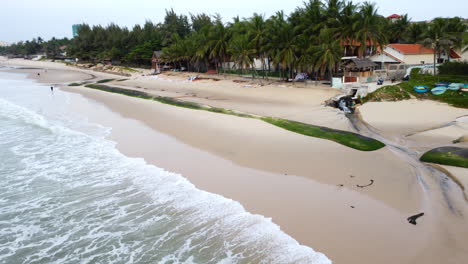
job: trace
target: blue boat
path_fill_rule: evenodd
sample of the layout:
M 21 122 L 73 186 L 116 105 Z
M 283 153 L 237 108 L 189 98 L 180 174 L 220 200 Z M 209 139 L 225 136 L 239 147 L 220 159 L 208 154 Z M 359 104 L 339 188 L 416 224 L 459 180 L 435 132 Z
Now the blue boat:
M 440 86 L 432 89 L 431 88 L 431 93 L 435 95 L 440 95 L 446 92 L 447 88 L 445 87 Z
M 448 87 L 449 91 L 450 90 L 458 91 L 462 86 L 463 88 L 463 84 L 461 83 L 451 83 Z
M 436 83 L 435 86 L 438 87 L 447 87 L 451 84 L 447 82 L 439 82 L 441 83 Z
M 415 92 L 420 93 L 425 93 L 429 91 L 429 87 L 421 85 L 416 85 L 418 86 L 414 86 L 413 89 Z

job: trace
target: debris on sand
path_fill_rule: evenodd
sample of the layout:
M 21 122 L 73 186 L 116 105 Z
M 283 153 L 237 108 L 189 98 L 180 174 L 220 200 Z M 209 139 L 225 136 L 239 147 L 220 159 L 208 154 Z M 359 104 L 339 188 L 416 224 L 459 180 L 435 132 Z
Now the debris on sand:
M 414 215 L 407 218 L 407 221 L 412 224 L 415 225 L 417 224 L 416 220 L 420 217 L 421 217 L 425 214 L 424 213 L 421 213 Z
M 356 185 L 357 187 L 362 188 L 367 187 L 373 184 L 375 182 L 373 181 L 375 180 L 371 179 L 369 184 L 365 185 Z

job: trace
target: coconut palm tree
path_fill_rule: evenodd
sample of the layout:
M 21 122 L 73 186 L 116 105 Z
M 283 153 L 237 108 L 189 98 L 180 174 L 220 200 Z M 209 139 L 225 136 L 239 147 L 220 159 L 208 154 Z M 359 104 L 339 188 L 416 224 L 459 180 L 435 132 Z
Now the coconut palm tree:
M 395 21 L 393 22 L 387 20 L 388 22 L 388 26 L 386 30 L 389 32 L 389 42 L 392 43 L 401 43 L 404 37 L 409 29 L 410 21 L 407 14 L 405 14 Z
M 353 26 L 357 19 L 356 11 L 358 6 L 350 2 L 346 2 L 343 6 L 340 13 L 338 17 L 338 24 L 337 29 L 338 29 L 335 33 L 336 37 L 340 39 L 342 43 L 351 43 L 354 38 L 356 34 L 355 29 Z
M 436 72 L 436 62 L 439 57 L 440 59 L 440 55 L 444 50 L 448 55 L 452 48 L 458 47 L 462 48 L 463 35 L 466 30 L 466 26 L 463 24 L 459 18 L 449 19 L 440 18 L 436 18 L 429 24 L 423 44 L 426 47 L 432 48 L 434 51 L 433 61 L 434 73 L 435 76 Z
M 378 47 L 383 48 L 384 45 L 388 43 L 388 41 L 384 29 L 385 18 L 377 14 L 377 9 L 374 4 L 368 2 L 364 2 L 360 7 L 354 24 L 353 25 L 353 31 L 355 32 L 353 38 L 359 45 L 360 43 L 359 52 L 360 56 L 366 56 L 367 51 L 370 46 L 374 51 Z
M 342 13 L 342 11 L 345 5 L 345 2 L 340 0 L 327 0 L 324 6 L 323 11 L 323 16 L 325 19 L 324 23 L 326 27 L 331 28 L 338 28 L 340 25 L 340 20 L 339 20 Z
M 425 22 L 417 22 L 419 23 L 414 23 L 410 24 L 403 37 L 406 43 L 419 43 L 423 41 L 425 37 L 424 36 L 427 31 L 428 24 Z
M 255 51 L 256 57 L 260 59 L 262 67 L 263 74 L 265 70 L 265 45 L 268 39 L 266 23 L 263 16 L 256 13 L 254 13 L 253 17 L 249 19 L 248 26 L 248 33 L 252 47 Z
M 229 45 L 228 51 L 231 55 L 231 58 L 234 62 L 237 68 L 240 68 L 242 73 L 244 73 L 244 69 L 249 69 L 253 65 L 254 57 L 257 53 L 255 49 L 252 48 L 252 42 L 249 40 L 247 35 L 238 35 L 233 37 Z
M 335 29 L 323 28 L 320 33 L 317 43 L 310 48 L 310 51 L 313 55 L 315 62 L 315 70 L 319 70 L 320 72 L 324 73 L 328 70 L 329 77 L 331 82 L 332 75 L 334 70 L 341 60 L 343 52 L 343 47 L 340 43 L 339 39 L 335 38 Z
M 294 64 L 297 58 L 295 53 L 297 49 L 296 36 L 293 29 L 292 25 L 286 21 L 284 17 L 284 13 L 281 11 L 275 14 L 270 20 L 270 32 L 271 39 L 267 46 L 268 53 L 272 58 L 274 63 L 280 66 L 282 71 L 289 70 L 289 77 L 292 77 L 292 73 Z
M 216 70 L 219 74 L 219 67 L 221 66 L 228 56 L 228 47 L 229 41 L 231 37 L 231 33 L 227 27 L 219 20 L 218 20 L 209 33 L 207 42 L 204 48 L 208 55 L 209 59 L 213 60 L 215 64 Z

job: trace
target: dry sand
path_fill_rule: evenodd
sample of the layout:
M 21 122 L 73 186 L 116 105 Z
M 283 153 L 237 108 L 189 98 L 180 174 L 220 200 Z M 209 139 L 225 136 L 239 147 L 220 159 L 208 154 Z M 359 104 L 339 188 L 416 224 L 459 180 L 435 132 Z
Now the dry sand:
M 113 128 L 110 138 L 118 143 L 117 147 L 126 155 L 140 157 L 157 166 L 182 174 L 199 188 L 239 201 L 251 212 L 265 215 L 300 242 L 324 253 L 336 263 L 463 263 L 468 257 L 468 225 L 464 217 L 468 212 L 468 207 L 458 185 L 426 167 L 405 156 L 398 155 L 389 147 L 373 152 L 356 151 L 333 142 L 299 135 L 256 120 L 186 109 L 144 100 L 77 87 L 63 89 L 83 96 L 72 94 L 71 107 L 96 122 Z M 257 88 L 233 86 L 225 87 L 218 82 L 208 82 L 209 86 L 169 85 L 178 82 L 160 81 L 149 87 L 151 81 L 135 77 L 126 84 L 148 88 L 133 88 L 161 92 L 157 89 L 167 89 L 172 93 L 197 90 L 204 95 L 190 98 L 202 101 L 203 96 L 211 93 L 229 100 L 206 99 L 211 103 L 226 101 L 218 106 L 249 112 L 279 116 L 286 112 L 296 120 L 318 124 L 326 124 L 331 121 L 319 103 L 324 97 L 336 95 L 335 90 L 284 87 L 274 86 Z M 415 129 L 403 122 L 398 112 L 385 112 L 386 106 L 371 105 L 371 111 L 365 104 L 363 112 L 364 119 L 385 133 L 394 135 L 401 132 L 394 126 L 400 126 L 403 133 L 436 126 L 449 120 L 454 116 L 447 114 L 437 122 L 423 122 Z M 427 214 L 415 226 L 406 223 L 406 217 L 423 211 Z M 342 114 L 331 111 L 337 117 L 335 127 L 350 129 Z M 381 123 L 375 111 L 384 111 L 386 118 L 395 124 Z M 367 185 L 371 179 L 375 182 L 370 187 L 360 188 L 355 185 Z M 52 77 L 42 81 L 48 83 L 59 82 Z M 59 64 L 58 70 L 74 70 Z M 462 174 L 467 170 L 457 168 L 457 174 Z M 443 179 L 445 184 L 443 190 L 440 186 Z M 301 113 L 307 109 L 310 113 Z
M 434 148 L 442 146 L 452 146 L 468 148 L 468 109 L 458 108 L 452 107 L 444 103 L 426 100 L 417 100 L 413 99 L 396 102 L 374 102 L 363 105 L 359 110 L 365 122 L 396 142 L 401 145 L 415 151 L 418 155 L 422 155 L 426 152 Z M 468 169 L 462 168 L 449 170 L 458 183 L 466 183 L 468 179 Z M 465 196 L 468 196 L 468 189 L 465 187 Z
M 391 134 L 401 136 L 411 136 L 426 131 L 439 128 L 448 125 L 460 117 L 468 115 L 468 109 L 456 108 L 443 103 L 427 100 L 419 100 L 413 99 L 396 102 L 373 102 L 367 103 L 360 107 L 360 111 L 365 121 L 379 130 L 387 134 Z M 460 134 L 455 133 L 454 137 Z
M 339 94 L 338 90 L 324 86 L 300 83 L 296 84 L 288 84 L 273 82 L 264 86 L 252 83 L 234 83 L 231 78 L 215 75 L 203 75 L 207 78 L 221 79 L 219 81 L 203 80 L 192 82 L 186 81 L 190 74 L 184 73 L 167 73 L 157 76 L 145 76 L 135 73 L 130 77 L 125 77 L 93 71 L 79 69 L 59 63 L 42 62 L 13 59 L 3 64 L 42 67 L 52 69 L 71 70 L 95 75 L 100 78 L 127 79 L 126 81 L 116 81 L 108 84 L 113 86 L 144 91 L 156 95 L 167 96 L 217 107 L 226 108 L 259 115 L 266 115 L 288 119 L 345 130 L 353 130 L 348 121 L 340 111 L 323 105 L 324 101 Z M 148 75 L 148 70 L 141 70 Z

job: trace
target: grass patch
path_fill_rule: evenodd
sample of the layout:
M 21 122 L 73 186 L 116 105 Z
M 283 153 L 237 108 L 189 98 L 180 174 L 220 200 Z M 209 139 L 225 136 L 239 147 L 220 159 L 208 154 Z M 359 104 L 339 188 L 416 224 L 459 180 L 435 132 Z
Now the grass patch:
M 170 97 L 154 96 L 144 92 L 134 90 L 126 89 L 104 85 L 96 84 L 85 85 L 85 87 L 96 89 L 109 92 L 121 94 L 134 97 L 153 100 L 162 103 L 170 105 L 192 109 L 197 110 L 203 110 L 213 112 L 226 114 L 233 115 L 241 117 L 254 117 L 247 114 L 241 113 L 226 109 L 222 108 L 209 107 L 201 105 L 197 103 L 178 100 Z
M 420 158 L 421 161 L 439 164 L 468 168 L 468 149 L 459 148 L 453 147 L 443 147 L 441 148 L 437 148 L 427 152 Z
M 134 97 L 157 101 L 165 104 L 197 110 L 202 110 L 211 112 L 232 115 L 247 118 L 257 118 L 263 121 L 288 130 L 294 132 L 308 136 L 330 140 L 355 149 L 365 151 L 370 151 L 379 149 L 385 146 L 382 142 L 350 132 L 338 130 L 282 119 L 267 117 L 257 117 L 248 114 L 242 113 L 227 109 L 214 107 L 204 106 L 197 103 L 182 101 L 168 97 L 154 96 L 145 92 L 115 87 L 99 84 L 89 84 L 84 86 L 86 87 L 96 89 L 108 92 L 121 94 Z
M 429 81 L 425 80 L 425 81 L 412 80 L 410 81 L 401 83 L 399 86 L 407 92 L 419 99 L 427 99 L 446 103 L 453 106 L 463 108 L 468 108 L 468 92 L 448 90 L 442 95 L 433 95 L 430 91 L 426 93 L 416 93 L 413 89 L 414 86 L 419 85 L 424 85 L 433 88 L 435 83 L 438 81 L 431 80 Z
M 395 85 L 390 85 L 392 86 L 385 86 L 379 89 L 372 93 L 370 93 L 365 97 L 362 100 L 364 103 L 368 101 L 398 101 L 403 100 L 410 99 L 410 94 L 403 89 L 399 86 Z
M 74 65 L 72 63 L 64 61 L 65 60 L 55 60 L 55 62 L 61 63 L 66 65 L 69 66 Z
M 133 72 L 139 72 L 139 71 L 129 67 L 120 67 L 121 69 L 126 71 Z
M 118 88 L 105 85 L 97 84 L 87 84 L 89 85 L 85 85 L 85 87 L 109 92 L 114 93 L 123 94 L 129 96 L 141 98 L 146 99 L 151 99 L 154 97 L 144 92 L 134 90 Z
M 118 82 L 129 80 L 127 79 L 119 79 L 116 81 L 120 81 Z
M 413 86 L 422 85 L 427 86 L 431 88 L 435 88 L 435 83 L 442 82 L 464 83 L 468 83 L 468 76 L 450 75 L 436 75 L 438 76 L 418 74 L 418 71 L 413 71 L 411 75 L 410 81 L 406 81 L 396 85 L 386 86 L 379 89 L 363 98 L 363 102 L 374 101 L 396 101 L 408 99 L 412 96 L 418 99 L 427 99 L 442 102 L 457 107 L 464 108 L 468 108 L 468 92 L 448 90 L 443 95 L 433 95 L 430 91 L 425 93 L 418 93 L 413 90 Z
M 68 86 L 80 86 L 84 84 L 81 83 L 72 83 L 68 84 Z
M 267 117 L 263 117 L 262 120 L 269 123 L 274 125 L 285 129 L 291 131 L 308 136 L 320 138 L 330 140 L 338 143 L 358 150 L 367 151 L 372 151 L 382 148 L 386 145 L 381 142 L 371 138 L 365 137 L 361 135 L 355 133 L 344 131 L 332 129 L 324 127 L 316 126 L 299 122 L 275 118 Z
M 103 79 L 96 82 L 97 83 L 105 83 L 110 82 L 116 80 L 114 79 Z

